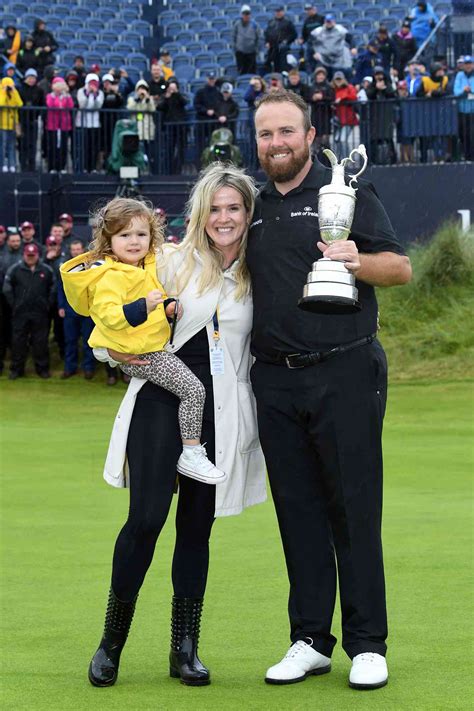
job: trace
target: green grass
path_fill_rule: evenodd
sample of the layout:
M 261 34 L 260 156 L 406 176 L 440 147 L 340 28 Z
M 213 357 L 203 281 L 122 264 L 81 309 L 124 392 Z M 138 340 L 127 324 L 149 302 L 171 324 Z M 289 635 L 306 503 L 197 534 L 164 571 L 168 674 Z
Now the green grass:
M 127 492 L 110 488 L 100 478 L 108 435 L 123 388 L 110 389 L 97 382 L 28 379 L 0 384 L 2 435 L 2 563 L 3 689 L 0 708 L 17 711 L 70 710 L 87 711 L 120 711 L 260 709 L 298 711 L 302 709 L 424 711 L 468 710 L 472 708 L 470 645 L 472 634 L 470 494 L 472 385 L 471 381 L 395 384 L 391 389 L 385 427 L 385 491 L 384 534 L 390 629 L 389 646 L 390 684 L 375 692 L 354 692 L 347 687 L 348 659 L 337 645 L 331 674 L 288 687 L 270 687 L 263 683 L 264 670 L 282 656 L 288 645 L 287 581 L 272 502 L 248 510 L 241 516 L 216 521 L 212 539 L 211 566 L 204 616 L 201 649 L 203 659 L 212 669 L 213 683 L 209 688 L 187 688 L 167 676 L 170 598 L 170 564 L 174 532 L 172 514 L 158 543 L 155 558 L 141 594 L 130 638 L 123 656 L 120 680 L 113 689 L 94 689 L 87 683 L 87 665 L 101 635 L 114 539 L 127 513 Z M 333 629 L 340 639 L 338 614 Z

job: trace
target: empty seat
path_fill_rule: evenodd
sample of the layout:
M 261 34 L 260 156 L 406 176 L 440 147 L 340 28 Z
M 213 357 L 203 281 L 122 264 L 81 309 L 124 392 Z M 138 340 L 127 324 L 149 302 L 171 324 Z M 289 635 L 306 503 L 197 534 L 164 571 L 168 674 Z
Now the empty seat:
M 210 52 L 202 52 L 194 56 L 194 63 L 197 68 L 199 68 L 207 64 L 216 62 L 216 58 L 214 53 Z
M 190 64 L 185 65 L 181 65 L 177 67 L 173 67 L 173 71 L 179 82 L 187 82 L 194 78 L 196 70 L 194 66 Z
M 125 63 L 125 56 L 120 53 L 112 52 L 108 52 L 104 57 L 103 63 L 111 67 L 119 67 Z
M 152 34 L 152 29 L 150 23 L 143 20 L 137 19 L 130 22 L 130 29 L 131 29 L 142 34 L 143 37 L 150 37 Z
M 186 45 L 187 42 L 194 41 L 196 38 L 194 33 L 188 30 L 184 31 L 182 31 L 177 34 L 175 38 L 177 42 L 179 42 L 182 46 Z
M 84 26 L 84 22 L 82 19 L 73 17 L 68 17 L 66 21 L 66 18 L 63 23 L 66 27 L 75 31 L 81 30 Z
M 92 15 L 92 13 L 91 9 L 86 7 L 79 6 L 77 7 L 73 7 L 69 10 L 69 14 L 75 17 L 77 17 L 85 20 L 89 19 Z
M 165 31 L 166 36 L 171 37 L 176 37 L 182 30 L 186 28 L 186 24 L 183 21 L 179 20 L 177 21 L 173 21 L 163 27 L 164 33 Z

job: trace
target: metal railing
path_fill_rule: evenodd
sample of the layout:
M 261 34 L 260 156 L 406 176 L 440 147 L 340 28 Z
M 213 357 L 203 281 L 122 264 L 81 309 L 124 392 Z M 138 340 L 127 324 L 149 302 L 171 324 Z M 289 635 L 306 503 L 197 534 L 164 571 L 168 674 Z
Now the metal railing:
M 167 175 L 196 172 L 201 167 L 203 150 L 208 149 L 212 132 L 218 128 L 231 128 L 237 150 L 232 156 L 250 170 L 258 169 L 252 110 L 241 109 L 238 119 L 225 124 L 199 120 L 192 111 L 185 122 L 165 123 L 160 112 L 147 113 L 122 110 L 85 110 L 49 109 L 45 107 L 23 107 L 16 109 L 0 106 L 0 170 L 15 172 L 103 173 L 118 174 L 120 165 L 138 165 L 141 174 Z M 378 164 L 424 163 L 444 160 L 459 161 L 464 159 L 463 147 L 464 141 L 462 116 L 459 112 L 459 102 L 454 96 L 434 98 L 404 98 L 334 105 L 330 103 L 311 106 L 316 133 L 315 150 L 330 146 L 339 156 L 344 156 L 360 143 L 366 144 L 371 163 Z M 208 151 L 207 160 L 223 155 L 218 151 Z

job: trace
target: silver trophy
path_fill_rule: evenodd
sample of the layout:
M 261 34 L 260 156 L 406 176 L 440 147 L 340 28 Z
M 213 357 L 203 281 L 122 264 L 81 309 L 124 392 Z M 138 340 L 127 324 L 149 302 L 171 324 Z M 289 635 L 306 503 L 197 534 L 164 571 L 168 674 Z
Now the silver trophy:
M 345 240 L 349 237 L 354 216 L 356 197 L 356 188 L 352 186 L 367 167 L 367 156 L 365 146 L 360 144 L 358 148 L 352 150 L 349 156 L 338 162 L 336 155 L 329 148 L 323 151 L 332 165 L 332 179 L 330 184 L 324 186 L 319 190 L 318 205 L 318 212 L 321 240 L 328 244 L 338 240 Z M 303 296 L 297 304 L 304 310 L 316 313 L 353 313 L 361 309 L 358 299 L 358 290 L 355 286 L 355 277 L 345 266 L 343 262 L 324 257 L 314 262 L 303 291 Z M 355 162 L 353 158 L 358 153 L 362 158 L 363 164 L 358 173 L 351 177 L 348 187 L 345 183 L 344 176 L 346 164 Z

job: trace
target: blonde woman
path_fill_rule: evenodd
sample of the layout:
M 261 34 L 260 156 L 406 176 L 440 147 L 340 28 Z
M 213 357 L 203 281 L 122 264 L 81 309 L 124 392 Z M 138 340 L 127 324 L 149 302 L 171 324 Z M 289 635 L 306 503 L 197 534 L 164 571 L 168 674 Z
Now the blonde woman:
M 173 588 L 170 675 L 189 685 L 210 684 L 210 674 L 197 655 L 201 614 L 208 570 L 209 540 L 214 517 L 239 514 L 246 507 L 266 500 L 264 463 L 258 439 L 255 406 L 249 379 L 251 360 L 249 346 L 252 321 L 252 304 L 245 254 L 248 227 L 254 206 L 255 188 L 253 181 L 242 171 L 232 166 L 213 164 L 200 177 L 192 192 L 188 207 L 189 223 L 186 237 L 181 247 L 165 246 L 157 255 L 157 276 L 166 291 L 177 295 L 183 307 L 183 315 L 177 326 L 173 343 L 165 349 L 177 354 L 204 385 L 206 392 L 202 437 L 207 443 L 208 457 L 229 476 L 224 483 L 210 486 L 186 477 L 179 477 L 179 495 L 176 520 L 176 540 L 172 572 Z M 106 481 L 116 487 L 130 486 L 130 507 L 128 519 L 118 536 L 114 553 L 112 579 L 103 637 L 89 667 L 89 679 L 94 686 L 110 686 L 116 682 L 120 657 L 131 623 L 138 593 L 152 559 L 157 539 L 166 520 L 176 483 L 176 466 L 180 453 L 180 435 L 178 423 L 178 399 L 165 390 L 145 380 L 133 378 L 117 415 L 109 447 L 104 474 Z M 109 349 L 109 353 L 95 353 L 101 360 L 111 356 L 119 362 L 140 366 L 140 360 L 133 354 L 118 353 Z

